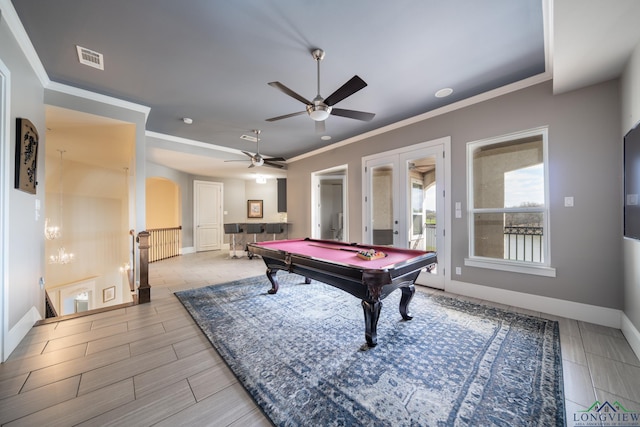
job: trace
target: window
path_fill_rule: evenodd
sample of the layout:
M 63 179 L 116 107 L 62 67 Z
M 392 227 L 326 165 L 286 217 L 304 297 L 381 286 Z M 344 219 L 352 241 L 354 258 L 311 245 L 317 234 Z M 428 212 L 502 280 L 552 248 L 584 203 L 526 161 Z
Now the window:
M 555 270 L 549 267 L 549 239 L 546 167 L 547 129 L 542 128 L 467 144 L 469 227 L 470 233 L 469 258 L 465 260 L 465 265 L 549 276 L 555 276 Z

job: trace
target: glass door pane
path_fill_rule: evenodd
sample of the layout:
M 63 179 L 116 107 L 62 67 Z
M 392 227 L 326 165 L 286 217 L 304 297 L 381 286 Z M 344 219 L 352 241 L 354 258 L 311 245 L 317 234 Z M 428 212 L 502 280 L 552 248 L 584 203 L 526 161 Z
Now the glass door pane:
M 393 164 L 385 164 L 371 167 L 371 217 L 372 243 L 375 245 L 394 245 L 394 236 L 397 231 L 394 227 L 394 193 Z
M 405 186 L 407 195 L 407 213 L 406 220 L 408 226 L 406 242 L 408 248 L 426 251 L 438 252 L 439 263 L 443 261 L 444 253 L 439 252 L 442 239 L 442 226 L 438 222 L 438 211 L 442 206 L 443 202 L 442 197 L 438 198 L 437 183 L 439 178 L 438 163 L 442 156 L 441 150 L 425 149 L 407 153 L 401 156 L 406 166 Z M 438 263 L 428 269 L 423 270 L 416 283 L 439 288 L 444 287 L 444 277 L 438 270 Z

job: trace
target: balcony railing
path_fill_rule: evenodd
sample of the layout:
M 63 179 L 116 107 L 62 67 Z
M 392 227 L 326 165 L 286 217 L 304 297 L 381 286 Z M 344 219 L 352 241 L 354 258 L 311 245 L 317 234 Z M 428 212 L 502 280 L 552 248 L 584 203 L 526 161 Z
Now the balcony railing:
M 544 245 L 543 227 L 537 226 L 506 226 L 504 229 L 504 259 L 539 263 L 544 262 L 543 244 Z M 410 242 L 413 249 L 430 250 L 436 251 L 436 224 L 425 224 L 422 234 Z
M 539 263 L 544 262 L 543 251 L 543 227 L 535 226 L 505 226 L 504 231 L 504 259 L 533 262 Z

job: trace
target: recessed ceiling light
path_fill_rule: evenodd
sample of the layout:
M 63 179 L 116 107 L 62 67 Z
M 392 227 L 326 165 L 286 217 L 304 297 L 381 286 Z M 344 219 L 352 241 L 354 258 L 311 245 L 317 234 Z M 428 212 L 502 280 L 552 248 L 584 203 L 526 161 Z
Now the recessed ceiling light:
M 332 139 L 332 137 L 328 135 L 323 135 L 322 137 L 321 135 L 321 140 L 327 141 Z
M 193 123 L 193 120 L 190 118 L 185 117 L 185 118 L 182 119 L 185 124 L 189 124 L 189 125 Z
M 435 93 L 435 95 L 438 99 L 439 98 L 447 97 L 453 93 L 453 89 L 449 88 L 444 88 L 439 90 Z

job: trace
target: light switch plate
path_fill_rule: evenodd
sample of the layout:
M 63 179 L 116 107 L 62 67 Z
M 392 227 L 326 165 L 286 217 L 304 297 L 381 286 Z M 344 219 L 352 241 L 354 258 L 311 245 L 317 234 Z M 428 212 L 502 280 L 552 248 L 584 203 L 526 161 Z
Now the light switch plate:
M 564 198 L 564 206 L 567 207 L 573 207 L 574 205 L 574 197 L 572 196 L 568 196 Z

